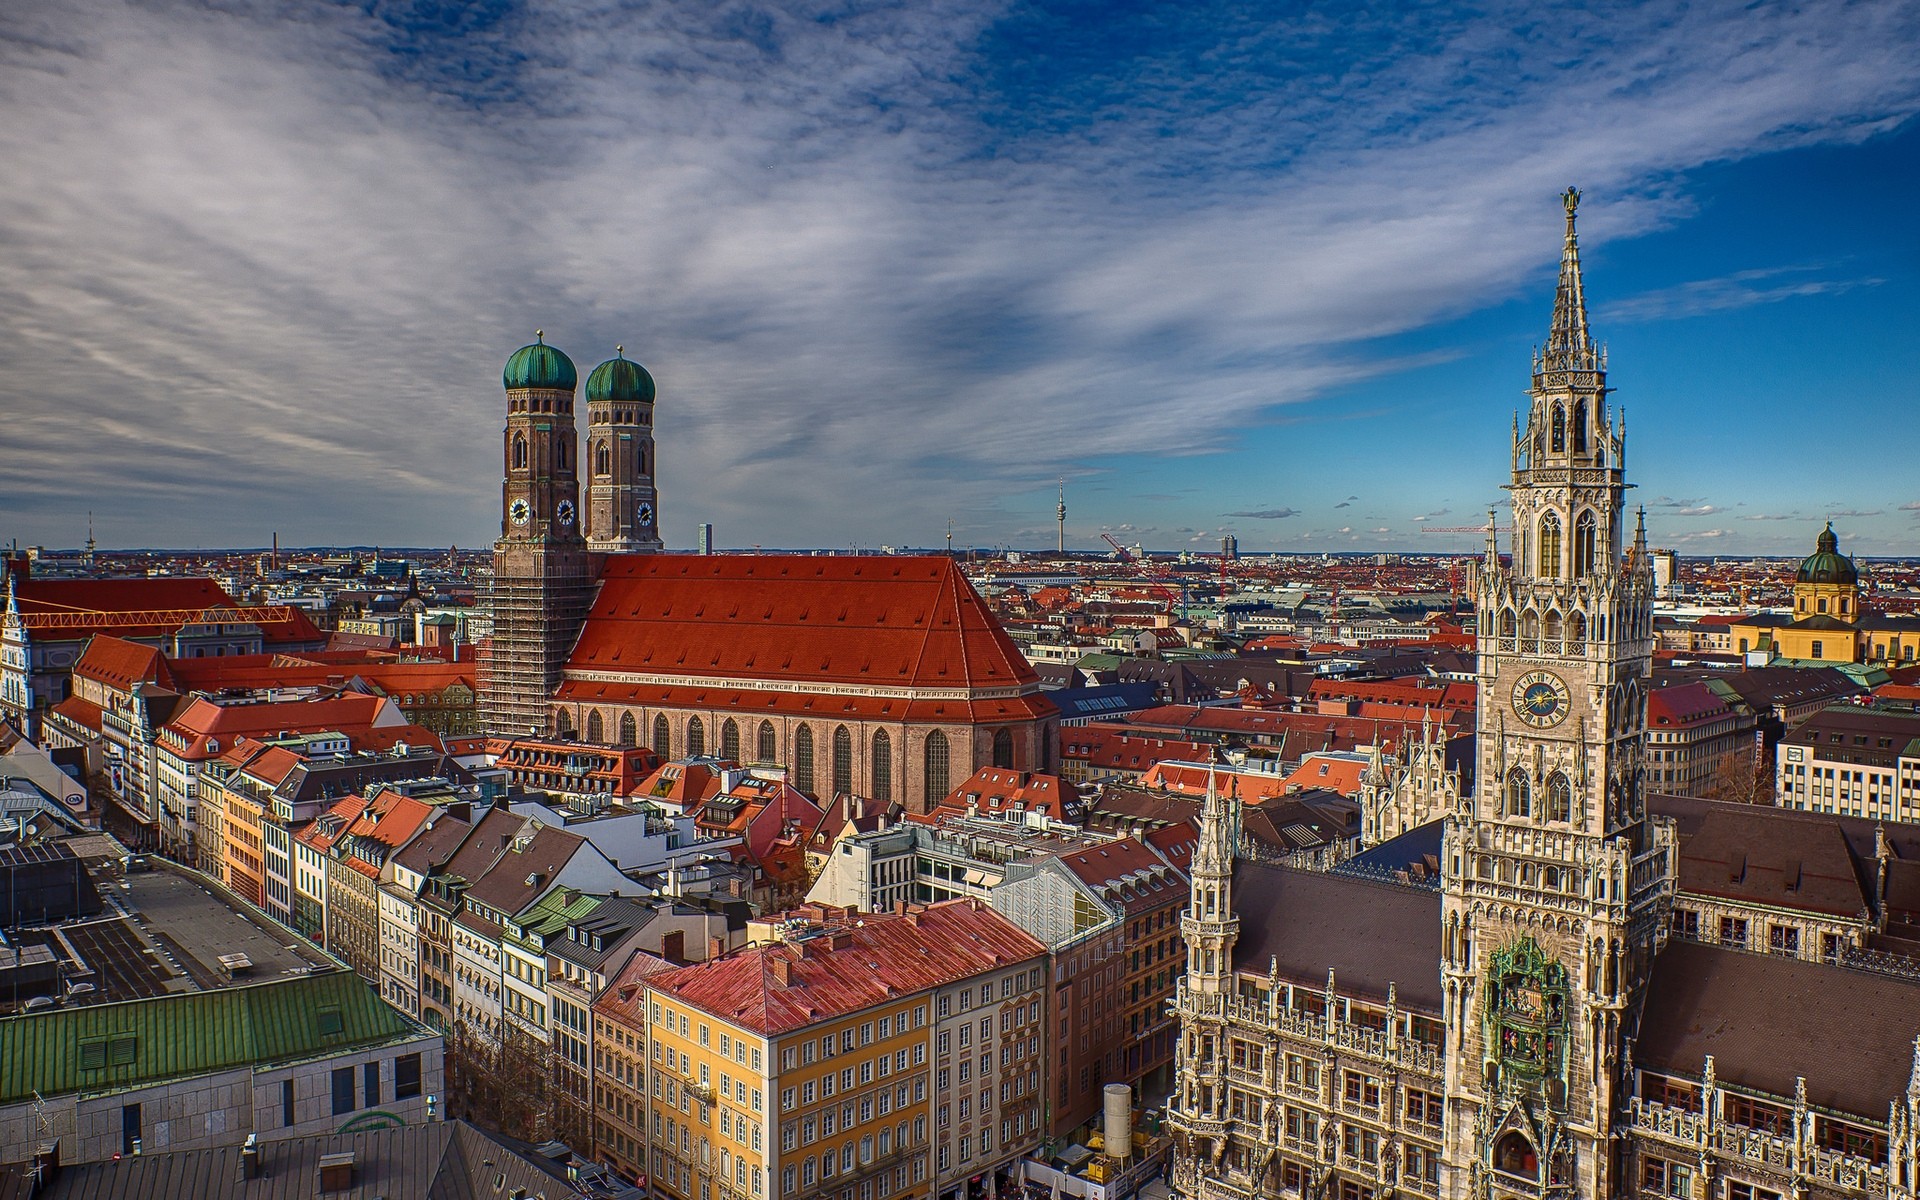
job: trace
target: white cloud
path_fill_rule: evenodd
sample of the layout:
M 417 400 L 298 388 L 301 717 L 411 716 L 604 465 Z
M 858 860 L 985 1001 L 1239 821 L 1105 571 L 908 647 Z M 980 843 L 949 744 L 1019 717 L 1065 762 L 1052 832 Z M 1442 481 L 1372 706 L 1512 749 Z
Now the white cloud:
M 1667 182 L 1675 170 L 1808 141 L 1857 140 L 1916 108 L 1911 9 L 1896 3 L 1727 11 L 1597 10 L 1553 22 L 1377 16 L 1340 32 L 1379 46 L 1325 48 L 1327 73 L 1282 77 L 1257 65 L 1324 28 L 1207 12 L 1216 44 L 1143 60 L 1103 98 L 1069 88 L 1011 96 L 980 48 L 1000 13 L 941 2 L 851 13 L 662 4 L 635 11 L 560 4 L 534 11 L 442 8 L 455 30 L 399 30 L 359 6 L 16 6 L 1 15 L 0 321 L 9 343 L 9 505 L 25 535 L 53 538 L 93 506 L 106 541 L 335 540 L 473 544 L 497 528 L 498 364 L 539 325 L 586 370 L 620 341 L 659 378 L 663 514 L 670 537 L 710 519 L 743 545 L 938 540 L 948 513 L 973 512 L 979 538 L 1000 533 L 999 496 L 1095 457 L 1206 453 L 1269 410 L 1395 367 L 1350 348 L 1508 297 L 1552 268 L 1559 188 L 1576 179 L 1590 194 L 1584 227 L 1595 244 L 1685 217 Z M 1522 75 L 1503 69 L 1515 56 L 1567 65 Z

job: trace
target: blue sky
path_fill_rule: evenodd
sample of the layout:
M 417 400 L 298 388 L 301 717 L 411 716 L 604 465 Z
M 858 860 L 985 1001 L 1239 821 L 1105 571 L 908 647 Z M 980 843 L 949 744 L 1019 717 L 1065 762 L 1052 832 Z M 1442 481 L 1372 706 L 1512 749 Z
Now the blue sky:
M 586 369 L 621 343 L 658 378 L 662 519 L 673 544 L 712 520 L 724 545 L 938 545 L 951 517 L 959 543 L 1051 545 L 1054 480 L 1067 478 L 1070 545 L 1094 547 L 1102 530 L 1158 548 L 1207 547 L 1232 530 L 1245 550 L 1468 548 L 1475 540 L 1417 531 L 1481 521 L 1504 476 L 1506 430 L 1548 315 L 1564 186 L 1580 186 L 1589 296 L 1629 424 L 1629 467 L 1656 541 L 1695 553 L 1799 553 L 1828 518 L 1858 553 L 1920 553 L 1920 388 L 1911 375 L 1920 282 L 1910 198 L 1920 180 L 1920 4 L 1390 6 L 1022 4 L 115 4 L 0 11 L 0 328 L 7 340 L 0 536 L 71 546 L 91 509 L 103 544 L 485 543 L 498 529 L 499 364 L 539 326 Z

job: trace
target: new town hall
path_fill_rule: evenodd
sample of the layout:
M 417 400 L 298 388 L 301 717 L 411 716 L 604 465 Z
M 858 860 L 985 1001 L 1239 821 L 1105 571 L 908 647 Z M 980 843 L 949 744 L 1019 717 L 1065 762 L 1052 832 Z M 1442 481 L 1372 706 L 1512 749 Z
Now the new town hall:
M 597 366 L 587 377 L 585 450 L 575 430 L 578 376 L 573 361 L 542 338 L 512 354 L 502 375 L 506 401 L 501 530 L 494 557 L 493 635 L 481 662 L 487 730 L 496 737 L 573 733 L 599 744 L 648 745 L 665 757 L 716 755 L 744 763 L 781 764 L 799 790 L 822 796 L 854 794 L 923 812 L 982 765 L 1044 770 L 1049 765 L 1058 717 L 1033 671 L 954 563 L 946 557 L 662 554 L 655 477 L 655 382 L 644 368 L 620 355 Z
M 1920 1184 L 1920 981 L 1668 937 L 1677 859 L 1673 824 L 1647 815 L 1642 743 L 1653 648 L 1651 567 L 1643 527 L 1627 528 L 1624 425 L 1608 411 L 1605 360 L 1589 335 L 1575 227 L 1576 192 L 1567 191 L 1564 253 L 1548 341 L 1534 360 L 1531 408 L 1511 447 L 1513 542 L 1503 560 L 1491 521 L 1478 579 L 1478 788 L 1451 800 L 1440 827 L 1438 889 L 1236 861 L 1232 802 L 1208 796 L 1183 932 L 1190 958 L 1176 1000 L 1182 1035 L 1170 1122 L 1176 1132 L 1175 1192 L 1189 1200 L 1370 1200 L 1397 1195 L 1467 1200 L 1657 1196 L 1702 1200 L 1797 1200 L 1808 1195 L 1913 1199 Z

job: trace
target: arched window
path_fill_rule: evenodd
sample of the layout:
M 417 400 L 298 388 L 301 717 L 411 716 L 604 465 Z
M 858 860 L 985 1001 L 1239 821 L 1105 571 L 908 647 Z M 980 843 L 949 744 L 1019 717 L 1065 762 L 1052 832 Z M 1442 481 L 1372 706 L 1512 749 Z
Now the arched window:
M 1509 773 L 1506 790 L 1506 816 L 1527 817 L 1531 815 L 1531 806 L 1530 783 L 1524 771 L 1517 767 Z
M 642 443 L 636 452 L 636 463 L 638 474 L 644 477 L 649 475 L 649 451 L 646 444 Z
M 602 440 L 596 443 L 595 456 L 595 473 L 603 476 L 611 474 L 610 450 L 606 441 Z
M 832 787 L 836 795 L 852 794 L 853 789 L 852 749 L 850 733 L 846 726 L 838 725 L 832 734 Z
M 664 760 L 672 757 L 670 724 L 664 713 L 656 716 L 653 723 L 652 748 Z
M 1546 640 L 1557 642 L 1562 638 L 1562 617 L 1556 609 L 1550 609 L 1544 618 L 1543 635 Z
M 1583 453 L 1587 450 L 1588 434 L 1588 413 L 1586 401 L 1582 400 L 1576 402 L 1574 409 L 1573 426 L 1573 447 L 1576 452 Z
M 1013 767 L 1014 748 L 1011 730 L 1001 729 L 994 733 L 992 748 L 992 759 L 994 767 L 1005 768 Z
M 732 718 L 728 718 L 723 725 L 720 736 L 720 757 L 739 763 L 741 757 L 740 732 L 737 724 Z
M 562 709 L 555 716 L 555 728 L 560 737 L 571 738 L 574 733 L 574 727 L 571 715 Z
M 525 469 L 528 464 L 528 449 L 527 442 L 523 434 L 516 433 L 512 441 L 511 463 L 514 469 Z
M 637 743 L 637 723 L 633 714 L 629 712 L 621 715 L 618 726 L 619 732 L 619 745 L 623 747 L 635 747 Z
M 1514 610 L 1510 608 L 1502 609 L 1499 620 L 1499 637 L 1510 639 L 1516 635 L 1516 620 Z
M 923 793 L 926 805 L 929 809 L 945 797 L 949 789 L 949 775 L 950 757 L 948 740 L 944 732 L 937 729 L 927 735 L 924 751 Z
M 1583 614 L 1576 612 L 1569 615 L 1566 628 L 1566 636 L 1569 641 L 1579 643 L 1584 643 L 1587 637 L 1587 623 Z
M 595 709 L 589 712 L 586 728 L 586 741 L 597 744 L 604 742 L 605 731 L 603 718 L 599 710 Z
M 554 444 L 556 469 L 561 470 L 567 469 L 569 456 L 569 441 L 564 438 L 557 438 Z
M 1520 635 L 1523 642 L 1530 643 L 1537 641 L 1539 634 L 1539 623 L 1537 614 L 1529 610 L 1522 615 L 1520 626 Z
M 1505 1135 L 1495 1147 L 1495 1168 L 1506 1174 L 1534 1179 L 1539 1177 L 1539 1164 L 1534 1148 L 1525 1135 L 1516 1130 Z
M 778 756 L 775 731 L 771 722 L 763 719 L 758 732 L 758 761 L 765 763 L 772 763 L 777 761 Z
M 871 775 L 871 790 L 873 799 L 883 802 L 891 802 L 891 737 L 883 728 L 875 733 L 872 748 Z
M 1564 452 L 1566 448 L 1566 416 L 1564 407 L 1557 403 L 1552 407 L 1551 426 L 1551 450 L 1556 453 Z
M 1549 778 L 1547 789 L 1545 819 L 1551 822 L 1566 822 L 1571 819 L 1572 789 L 1568 778 L 1563 772 L 1557 771 Z
M 794 788 L 811 795 L 815 788 L 815 752 L 814 739 L 810 726 L 802 724 L 794 732 L 790 768 Z
M 1576 522 L 1573 574 L 1578 579 L 1591 575 L 1595 569 L 1597 548 L 1597 523 L 1591 511 L 1583 512 Z
M 1562 528 L 1557 514 L 1549 513 L 1540 520 L 1537 569 L 1536 574 L 1542 578 L 1557 578 L 1561 574 Z
M 699 716 L 689 717 L 687 729 L 687 758 L 701 757 L 705 752 L 705 735 L 704 726 Z

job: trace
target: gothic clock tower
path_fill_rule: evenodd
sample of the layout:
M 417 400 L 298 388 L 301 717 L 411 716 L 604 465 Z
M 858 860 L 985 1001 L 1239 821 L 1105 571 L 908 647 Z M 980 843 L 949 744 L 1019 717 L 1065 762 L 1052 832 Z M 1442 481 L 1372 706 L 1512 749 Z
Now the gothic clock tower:
M 538 336 L 536 342 L 513 353 L 503 373 L 507 407 L 504 449 L 501 535 L 494 547 L 492 644 L 482 673 L 486 730 L 501 737 L 549 732 L 549 704 L 588 607 L 595 572 L 581 528 L 574 407 L 577 373 L 572 360 Z
M 1645 816 L 1642 738 L 1653 645 L 1653 583 L 1643 524 L 1627 543 L 1623 422 L 1608 412 L 1605 357 L 1589 336 L 1575 221 L 1579 193 L 1568 188 L 1563 258 L 1547 344 L 1535 355 L 1530 410 L 1523 430 L 1516 417 L 1512 449 L 1510 563 L 1500 560 L 1492 514 L 1478 584 L 1478 780 L 1473 799 L 1446 819 L 1442 943 L 1448 1105 L 1443 1189 L 1448 1200 L 1524 1197 L 1604 1199 L 1624 1190 L 1612 1129 L 1626 1090 L 1624 1048 L 1665 922 L 1673 869 L 1672 831 Z
M 656 394 L 655 381 L 642 365 L 624 358 L 624 347 L 616 347 L 616 358 L 602 363 L 589 374 L 586 390 L 589 417 L 587 458 L 588 484 L 585 531 L 591 550 L 608 553 L 650 552 L 662 550 L 654 480 L 655 462 L 653 416 Z

